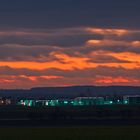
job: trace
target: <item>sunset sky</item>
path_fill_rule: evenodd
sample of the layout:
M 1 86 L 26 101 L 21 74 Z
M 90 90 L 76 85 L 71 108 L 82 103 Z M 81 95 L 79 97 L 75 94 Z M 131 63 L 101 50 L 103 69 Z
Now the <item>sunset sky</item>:
M 140 0 L 0 0 L 0 88 L 10 89 L 11 88 L 24 88 L 52 86 L 90 85 L 131 85 L 140 86 Z

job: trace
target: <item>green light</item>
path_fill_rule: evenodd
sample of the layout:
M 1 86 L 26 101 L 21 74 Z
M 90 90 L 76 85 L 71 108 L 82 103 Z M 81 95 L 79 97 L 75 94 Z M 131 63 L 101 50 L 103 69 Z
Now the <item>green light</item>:
M 52 106 L 56 106 L 54 99 L 53 101 L 52 99 L 50 103 L 51 105 Z
M 128 104 L 128 101 L 126 100 L 123 102 L 126 104 Z
M 73 104 L 71 105 L 76 106 L 78 105 L 78 102 L 77 101 L 73 101 Z
M 64 101 L 64 104 L 68 104 L 68 101 Z
M 81 101 L 79 101 L 79 105 L 83 105 L 85 104 Z
M 113 104 L 113 101 L 110 101 L 110 104 Z
M 33 106 L 33 100 L 30 100 L 29 103 L 30 106 Z
M 24 104 L 25 102 L 25 106 L 28 106 L 29 102 L 28 100 L 25 100 Z

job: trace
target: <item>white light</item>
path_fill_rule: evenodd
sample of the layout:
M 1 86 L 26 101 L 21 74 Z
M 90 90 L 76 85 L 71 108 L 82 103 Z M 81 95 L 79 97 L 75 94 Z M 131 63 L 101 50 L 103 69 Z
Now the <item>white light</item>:
M 46 102 L 46 106 L 48 106 L 48 102 Z

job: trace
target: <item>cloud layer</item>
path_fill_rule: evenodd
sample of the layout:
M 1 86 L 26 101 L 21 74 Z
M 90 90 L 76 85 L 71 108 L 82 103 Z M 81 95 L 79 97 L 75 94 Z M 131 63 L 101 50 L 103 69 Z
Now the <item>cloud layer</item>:
M 109 0 L 104 1 L 100 0 L 61 0 L 61 2 L 57 0 L 32 0 L 28 1 L 22 0 L 5 0 L 0 2 L 0 20 L 1 18 L 0 27 L 0 88 L 30 88 L 34 86 L 55 86 L 78 85 L 140 85 L 140 17 L 139 19 L 140 12 L 140 2 L 137 0 L 134 2 L 131 0 L 124 1 L 120 0 L 117 1 Z

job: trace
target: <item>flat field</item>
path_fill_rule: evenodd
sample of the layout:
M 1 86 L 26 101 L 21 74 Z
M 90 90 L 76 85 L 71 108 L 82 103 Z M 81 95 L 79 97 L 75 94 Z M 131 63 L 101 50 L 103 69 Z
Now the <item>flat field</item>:
M 27 128 L 18 127 L 12 128 L 0 128 L 0 140 L 139 140 L 140 138 L 140 126 L 88 126 L 75 126 L 72 127 L 60 127 L 36 128 L 38 127 L 34 128 L 29 127 Z

